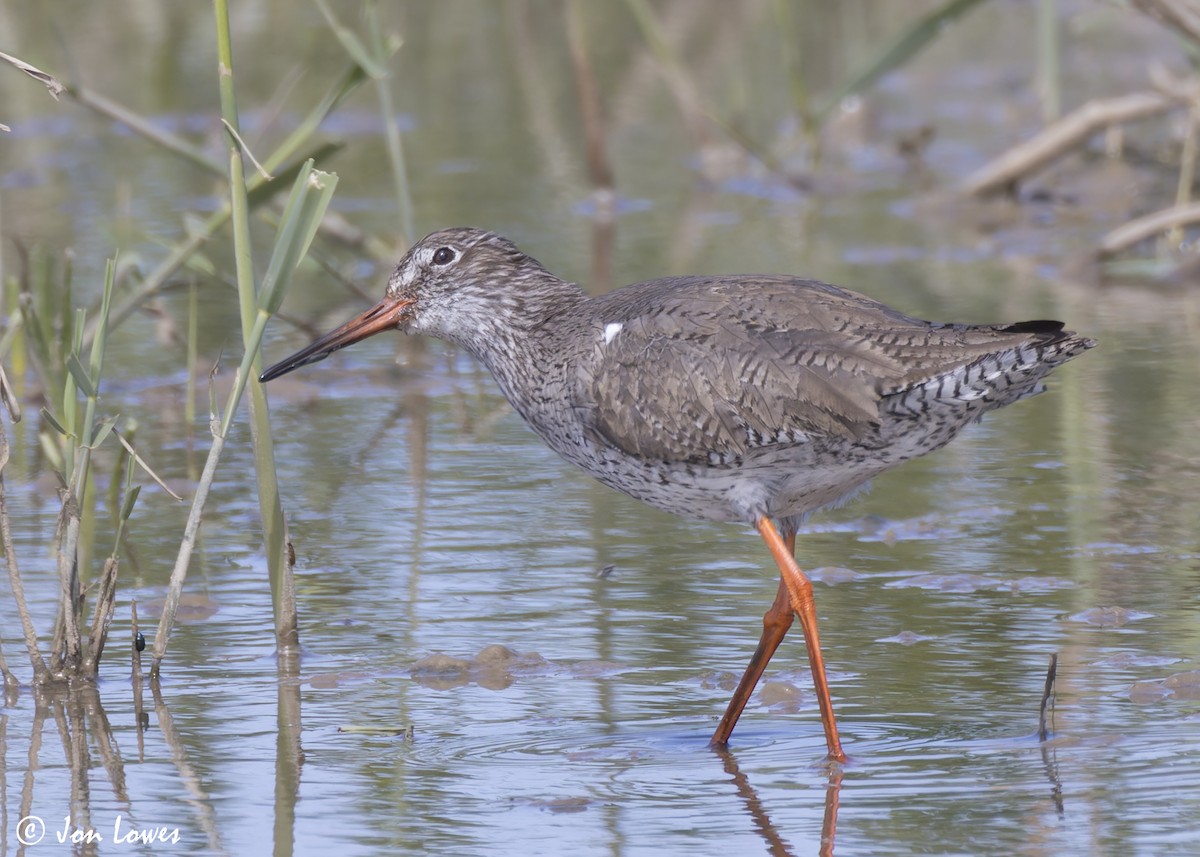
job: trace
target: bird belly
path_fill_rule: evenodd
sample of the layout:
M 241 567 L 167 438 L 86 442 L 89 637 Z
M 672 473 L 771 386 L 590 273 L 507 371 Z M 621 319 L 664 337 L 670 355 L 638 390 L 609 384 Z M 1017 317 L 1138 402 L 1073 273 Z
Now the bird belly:
M 821 508 L 842 503 L 858 493 L 882 468 L 868 459 L 821 462 L 812 460 L 811 450 L 800 448 L 774 450 L 772 455 L 752 455 L 730 464 L 718 466 L 683 462 L 644 461 L 610 449 L 587 461 L 573 461 L 601 483 L 664 511 L 689 519 L 752 524 L 763 517 L 801 519 Z

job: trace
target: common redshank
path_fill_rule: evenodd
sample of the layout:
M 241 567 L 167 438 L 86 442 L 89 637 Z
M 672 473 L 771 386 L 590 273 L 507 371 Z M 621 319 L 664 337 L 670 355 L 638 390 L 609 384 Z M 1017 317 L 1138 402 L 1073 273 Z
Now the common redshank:
M 809 513 L 852 496 L 877 475 L 906 460 L 940 448 L 983 413 L 1041 391 L 1046 373 L 1096 344 L 1049 320 L 993 325 L 935 323 L 908 317 L 868 297 L 821 282 L 779 275 L 684 276 L 653 280 L 590 298 L 495 232 L 455 227 L 430 234 L 412 247 L 392 273 L 382 302 L 262 373 L 264 383 L 381 331 L 396 329 L 438 337 L 463 347 L 489 369 L 506 398 L 547 446 L 603 483 L 651 505 L 688 518 L 750 524 L 760 533 L 782 573 L 777 596 L 764 617 L 760 642 L 710 742 L 724 747 L 768 662 L 794 619 L 800 617 L 830 759 L 844 761 L 820 649 L 812 584 L 794 559 L 796 528 Z

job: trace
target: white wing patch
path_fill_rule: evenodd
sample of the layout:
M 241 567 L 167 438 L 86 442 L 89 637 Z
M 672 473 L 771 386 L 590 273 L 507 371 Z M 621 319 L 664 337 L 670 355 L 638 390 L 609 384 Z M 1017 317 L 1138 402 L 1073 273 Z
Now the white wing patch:
M 604 343 L 608 344 L 620 333 L 623 328 L 623 323 L 618 322 L 614 322 L 606 325 L 604 329 Z

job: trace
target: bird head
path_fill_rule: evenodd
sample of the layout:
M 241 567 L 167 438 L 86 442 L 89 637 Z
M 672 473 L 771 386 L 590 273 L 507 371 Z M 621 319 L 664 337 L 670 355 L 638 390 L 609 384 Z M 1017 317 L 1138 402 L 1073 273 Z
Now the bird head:
M 378 304 L 263 372 L 259 380 L 266 382 L 305 365 L 322 360 L 334 352 L 383 331 L 397 329 L 412 333 L 424 333 L 458 343 L 477 353 L 486 345 L 488 331 L 502 318 L 501 325 L 518 325 L 530 291 L 527 287 L 534 280 L 556 280 L 538 262 L 520 251 L 513 243 L 494 233 L 465 226 L 433 232 L 411 247 L 390 276 L 384 298 Z

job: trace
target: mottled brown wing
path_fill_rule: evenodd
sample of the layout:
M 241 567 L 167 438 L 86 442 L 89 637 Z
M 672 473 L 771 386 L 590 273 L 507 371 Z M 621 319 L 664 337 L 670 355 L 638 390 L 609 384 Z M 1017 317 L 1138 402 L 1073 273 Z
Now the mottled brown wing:
M 595 348 L 579 367 L 575 405 L 592 437 L 641 458 L 672 461 L 706 461 L 735 458 L 761 445 L 804 443 L 821 436 L 861 437 L 879 418 L 880 396 L 912 369 L 878 346 L 878 332 L 897 328 L 903 336 L 926 335 L 931 325 L 907 318 L 873 301 L 821 283 L 783 278 L 737 277 L 714 281 L 698 278 L 653 282 L 619 291 L 610 302 L 598 298 L 593 323 Z M 754 300 L 743 297 L 749 288 Z

